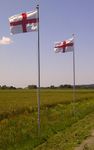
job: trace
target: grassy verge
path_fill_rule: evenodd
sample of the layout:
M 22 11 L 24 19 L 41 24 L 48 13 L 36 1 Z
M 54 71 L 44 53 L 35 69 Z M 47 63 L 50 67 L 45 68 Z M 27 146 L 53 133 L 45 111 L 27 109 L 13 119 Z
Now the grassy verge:
M 92 114 L 87 115 L 85 118 L 84 118 L 73 124 L 71 127 L 67 128 L 63 131 L 58 132 L 57 134 L 49 138 L 46 142 L 34 149 L 35 150 L 74 150 L 76 146 L 77 146 L 84 140 L 89 136 L 91 135 L 92 130 L 94 127 L 94 113 Z

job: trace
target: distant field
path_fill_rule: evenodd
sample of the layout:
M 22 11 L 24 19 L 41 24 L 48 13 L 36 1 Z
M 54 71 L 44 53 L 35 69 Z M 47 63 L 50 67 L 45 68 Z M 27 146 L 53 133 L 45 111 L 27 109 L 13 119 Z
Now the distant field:
M 89 136 L 91 131 L 94 127 L 94 90 L 76 90 L 76 99 L 74 103 L 73 98 L 73 94 L 72 90 L 61 90 L 57 89 L 53 90 L 49 89 L 45 89 L 41 90 L 41 125 L 40 138 L 38 138 L 37 125 L 37 95 L 36 90 L 0 90 L 0 150 L 34 150 L 32 149 L 41 150 L 70 150 L 74 149 L 74 147 L 78 145 L 88 136 Z
M 31 109 L 37 107 L 37 91 L 35 90 L 0 90 L 0 115 L 2 112 L 6 112 L 10 111 L 9 112 L 13 111 L 13 112 L 19 109 L 27 108 Z M 47 90 L 47 89 L 45 90 L 41 90 L 41 107 L 45 107 L 46 106 L 50 107 L 52 105 L 56 105 L 60 103 L 60 104 L 63 103 L 61 104 L 69 103 L 73 102 L 73 95 L 72 90 L 49 90 L 51 89 Z M 76 93 L 76 101 L 79 101 L 92 98 L 94 97 L 94 90 L 77 90 Z

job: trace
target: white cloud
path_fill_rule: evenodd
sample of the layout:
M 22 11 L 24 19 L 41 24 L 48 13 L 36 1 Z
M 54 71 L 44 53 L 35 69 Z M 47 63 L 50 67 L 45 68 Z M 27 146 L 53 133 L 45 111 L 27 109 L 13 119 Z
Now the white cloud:
M 7 45 L 12 43 L 13 41 L 8 37 L 2 37 L 2 39 L 0 39 L 0 45 Z

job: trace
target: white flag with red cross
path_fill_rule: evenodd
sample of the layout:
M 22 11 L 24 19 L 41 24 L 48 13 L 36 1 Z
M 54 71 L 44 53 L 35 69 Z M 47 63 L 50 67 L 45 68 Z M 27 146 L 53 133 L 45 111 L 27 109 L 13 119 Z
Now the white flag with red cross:
M 16 15 L 13 16 L 9 18 L 10 26 L 11 33 L 14 34 L 28 32 L 37 31 L 38 27 L 38 23 L 39 19 L 38 20 L 37 10 L 34 11 L 25 13 L 24 13 Z
M 56 53 L 61 52 L 63 53 L 73 51 L 74 45 L 73 38 L 69 39 L 64 41 L 58 42 L 55 43 L 54 50 Z

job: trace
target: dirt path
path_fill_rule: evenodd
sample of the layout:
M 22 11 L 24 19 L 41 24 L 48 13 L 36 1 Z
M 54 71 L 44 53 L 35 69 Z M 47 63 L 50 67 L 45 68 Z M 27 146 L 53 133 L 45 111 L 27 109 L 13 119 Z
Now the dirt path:
M 89 137 L 85 140 L 84 140 L 80 146 L 75 148 L 75 150 L 94 150 L 94 131 L 93 131 L 90 137 Z

